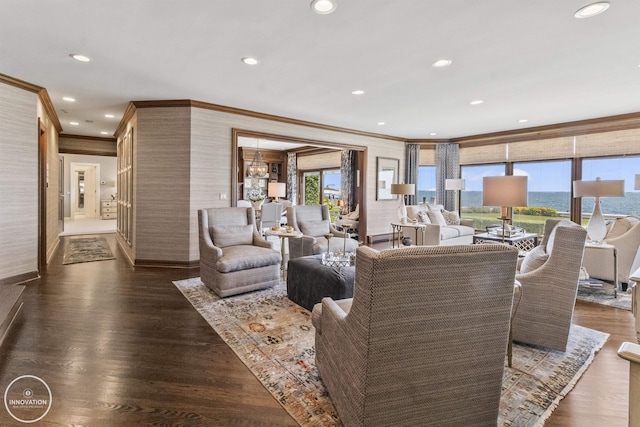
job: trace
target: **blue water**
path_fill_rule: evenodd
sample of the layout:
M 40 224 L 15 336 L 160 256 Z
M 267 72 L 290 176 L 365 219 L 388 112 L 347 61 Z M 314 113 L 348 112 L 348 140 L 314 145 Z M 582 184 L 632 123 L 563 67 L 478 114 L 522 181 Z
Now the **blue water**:
M 627 192 L 624 197 L 610 197 L 601 199 L 601 207 L 603 214 L 610 215 L 640 215 L 640 192 Z M 556 209 L 559 212 L 568 212 L 570 208 L 570 193 L 566 192 L 529 192 L 528 206 L 533 207 L 547 207 Z M 469 206 L 479 207 L 482 206 L 482 191 L 462 191 L 461 198 L 461 205 L 463 209 Z M 594 198 L 584 198 L 582 203 L 583 207 L 583 212 L 589 213 L 593 211 L 594 203 Z M 426 201 L 430 201 L 431 197 L 435 196 L 435 191 L 419 191 L 418 200 L 420 203 L 426 196 Z

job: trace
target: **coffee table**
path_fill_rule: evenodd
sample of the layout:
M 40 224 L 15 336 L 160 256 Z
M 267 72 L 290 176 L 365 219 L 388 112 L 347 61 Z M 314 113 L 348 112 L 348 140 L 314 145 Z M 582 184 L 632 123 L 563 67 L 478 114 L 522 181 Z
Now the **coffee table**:
M 516 247 L 519 251 L 526 252 L 530 251 L 538 245 L 538 235 L 535 233 L 527 233 L 511 236 L 505 236 L 504 238 L 500 235 L 485 232 L 473 235 L 473 244 L 481 244 L 487 242 L 493 243 L 498 242 L 507 244 Z

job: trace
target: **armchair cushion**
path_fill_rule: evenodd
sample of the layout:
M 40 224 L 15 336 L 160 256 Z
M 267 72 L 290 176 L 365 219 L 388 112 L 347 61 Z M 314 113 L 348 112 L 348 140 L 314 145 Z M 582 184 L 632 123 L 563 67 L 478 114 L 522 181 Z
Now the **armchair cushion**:
M 253 241 L 253 232 L 254 228 L 253 223 L 249 225 L 241 226 L 213 226 L 213 241 L 215 245 L 221 248 L 240 245 L 251 245 Z
M 613 221 L 604 240 L 616 238 L 621 236 L 631 229 L 634 225 L 638 223 L 638 218 L 632 217 L 626 217 L 622 218 L 618 218 Z
M 322 236 L 330 232 L 330 220 L 322 220 L 320 221 L 314 221 L 298 222 L 299 229 L 304 235 L 311 236 L 315 237 Z
M 549 256 L 546 252 L 543 246 L 539 245 L 529 252 L 522 261 L 521 265 L 519 270 L 521 274 L 536 270 L 544 264 L 548 260 Z
M 223 248 L 223 256 L 217 260 L 216 268 L 220 273 L 225 273 L 280 264 L 281 257 L 279 252 L 271 249 L 250 245 L 246 245 L 230 246 Z

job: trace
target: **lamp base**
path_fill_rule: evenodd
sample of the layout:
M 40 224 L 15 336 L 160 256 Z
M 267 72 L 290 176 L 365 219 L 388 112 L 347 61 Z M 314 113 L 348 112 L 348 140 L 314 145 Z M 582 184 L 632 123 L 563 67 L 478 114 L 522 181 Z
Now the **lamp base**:
M 599 197 L 595 198 L 594 210 L 589 221 L 587 228 L 587 233 L 589 237 L 594 244 L 602 244 L 607 231 L 605 222 L 601 210 Z

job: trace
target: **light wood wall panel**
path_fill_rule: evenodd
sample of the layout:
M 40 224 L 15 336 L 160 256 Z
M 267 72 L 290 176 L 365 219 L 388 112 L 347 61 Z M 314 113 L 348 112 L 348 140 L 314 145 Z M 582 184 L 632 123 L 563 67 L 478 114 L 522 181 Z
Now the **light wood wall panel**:
M 38 103 L 37 94 L 15 87 L 0 83 L 0 158 L 4 159 L 0 174 L 0 188 L 2 188 L 2 203 L 0 203 L 0 263 L 0 279 L 27 275 L 37 272 L 38 224 L 38 144 L 37 125 Z

